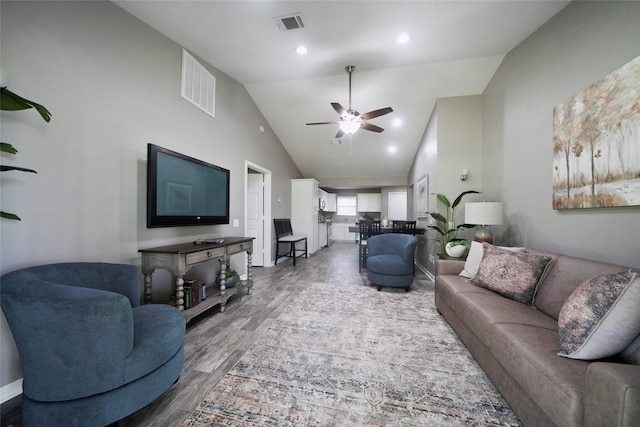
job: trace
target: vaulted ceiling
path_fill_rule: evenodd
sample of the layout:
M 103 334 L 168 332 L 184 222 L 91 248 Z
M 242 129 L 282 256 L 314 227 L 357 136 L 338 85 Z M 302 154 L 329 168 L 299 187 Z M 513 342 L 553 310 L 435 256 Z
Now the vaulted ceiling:
M 567 5 L 570 1 L 480 1 L 173 1 L 127 1 L 117 0 L 116 4 L 244 85 L 267 121 L 305 177 L 348 182 L 396 182 L 406 178 L 437 98 L 481 94 L 506 54 Z M 349 104 L 347 65 L 356 65 L 352 78 L 352 107 L 361 113 L 389 106 L 394 112 L 368 121 L 385 129 L 381 134 L 359 129 L 355 134 L 335 139 L 339 125 L 306 126 L 307 122 L 335 121 L 339 117 L 329 103 L 336 102 L 347 108 Z M 296 15 L 302 27 L 285 31 L 280 18 Z M 396 37 L 402 33 L 409 34 L 410 40 L 404 44 L 396 43 Z M 301 56 L 293 51 L 300 45 L 306 46 L 308 54 Z

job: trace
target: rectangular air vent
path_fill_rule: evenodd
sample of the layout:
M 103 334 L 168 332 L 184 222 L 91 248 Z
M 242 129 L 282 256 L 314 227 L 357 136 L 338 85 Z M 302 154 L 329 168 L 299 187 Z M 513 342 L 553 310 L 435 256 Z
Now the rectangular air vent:
M 289 15 L 273 18 L 277 22 L 278 28 L 282 31 L 288 31 L 296 29 L 305 28 L 302 18 L 302 13 L 297 13 Z
M 182 66 L 181 93 L 183 97 L 209 115 L 215 118 L 215 77 L 207 70 L 192 56 L 183 48 Z

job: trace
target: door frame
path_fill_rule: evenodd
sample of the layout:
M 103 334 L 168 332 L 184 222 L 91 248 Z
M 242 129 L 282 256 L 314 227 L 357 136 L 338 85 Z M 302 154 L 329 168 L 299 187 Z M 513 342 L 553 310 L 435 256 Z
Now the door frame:
M 248 203 L 247 199 L 248 187 L 248 177 L 249 169 L 263 174 L 264 178 L 264 237 L 263 248 L 264 258 L 263 263 L 264 267 L 270 267 L 274 265 L 271 259 L 272 251 L 272 228 L 270 225 L 272 221 L 271 203 L 272 183 L 272 172 L 269 170 L 255 163 L 245 160 L 244 189 L 244 235 L 247 235 L 247 225 Z

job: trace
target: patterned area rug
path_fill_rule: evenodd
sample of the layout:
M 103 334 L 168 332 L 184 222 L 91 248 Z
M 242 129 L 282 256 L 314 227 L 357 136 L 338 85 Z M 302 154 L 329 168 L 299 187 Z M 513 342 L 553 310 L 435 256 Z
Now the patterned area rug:
M 406 292 L 344 285 L 315 283 L 308 286 L 283 312 L 187 419 L 182 426 L 453 426 L 520 426 L 519 421 L 512 411 L 451 329 L 436 312 L 431 289 Z

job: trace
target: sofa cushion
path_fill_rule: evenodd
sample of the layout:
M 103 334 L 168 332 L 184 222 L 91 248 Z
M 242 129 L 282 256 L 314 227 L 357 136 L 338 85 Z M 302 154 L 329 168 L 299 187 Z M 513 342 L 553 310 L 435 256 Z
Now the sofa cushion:
M 489 342 L 494 332 L 493 327 L 499 324 L 518 324 L 535 326 L 557 332 L 557 321 L 529 306 L 501 296 L 490 291 L 490 294 L 459 293 L 456 299 L 456 313 L 475 334 L 485 343 Z
M 563 255 L 559 255 L 551 267 L 545 279 L 540 284 L 535 296 L 534 306 L 557 320 L 564 303 L 574 290 L 585 281 L 596 276 L 623 271 L 625 267 L 617 265 Z M 527 249 L 527 253 L 552 254 L 547 252 L 535 251 Z
M 484 254 L 483 244 L 476 241 L 471 241 L 471 247 L 464 265 L 464 269 L 458 275 L 471 279 L 475 277 L 477 273 Z M 516 252 L 522 252 L 526 249 L 523 247 L 506 247 L 500 246 L 500 248 Z
M 527 304 L 532 304 L 536 288 L 546 269 L 553 260 L 553 257 L 506 250 L 484 243 L 484 255 L 477 274 L 472 281 L 476 285 L 489 289 L 513 300 Z
M 436 276 L 435 284 L 436 292 L 452 309 L 457 310 L 458 293 L 464 293 L 496 295 L 495 293 L 487 289 L 481 288 L 472 284 L 468 279 L 454 275 L 442 275 L 440 276 Z
M 640 332 L 640 280 L 636 272 L 629 271 L 599 276 L 585 282 L 576 289 L 567 300 L 561 309 L 558 320 L 561 351 L 559 355 L 570 358 L 587 360 L 601 358 L 613 355 L 621 351 L 630 344 Z
M 559 357 L 555 354 L 559 351 L 558 336 L 556 331 L 529 325 L 501 323 L 494 325 L 491 337 L 488 342 L 492 353 L 501 364 L 528 395 L 552 419 L 557 426 L 583 426 L 585 384 L 586 373 L 590 362 Z

